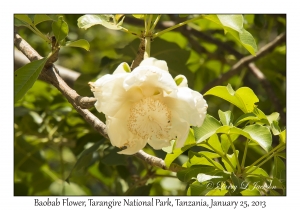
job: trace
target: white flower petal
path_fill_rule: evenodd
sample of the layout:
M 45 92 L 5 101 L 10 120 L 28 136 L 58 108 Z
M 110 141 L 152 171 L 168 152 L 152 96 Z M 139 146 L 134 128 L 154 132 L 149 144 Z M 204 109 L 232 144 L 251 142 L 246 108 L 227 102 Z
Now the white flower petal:
M 182 148 L 188 136 L 190 125 L 188 122 L 181 118 L 176 114 L 173 115 L 172 124 L 172 128 L 171 133 L 177 137 L 176 144 L 176 148 Z
M 168 72 L 168 68 L 167 63 L 163 60 L 158 60 L 155 58 L 152 57 L 145 59 L 141 62 L 139 66 L 155 66 L 161 69 L 162 70 L 164 70 Z
M 131 71 L 130 67 L 129 66 L 126 62 L 122 62 L 124 63 L 121 63 L 113 73 L 114 76 L 114 74 L 125 73 L 130 73 Z
M 124 81 L 124 86 L 125 90 L 128 90 L 134 87 L 139 87 L 142 91 L 143 95 L 147 97 L 150 96 L 157 94 L 161 92 L 164 92 L 164 94 L 175 94 L 176 90 L 177 90 L 177 86 L 171 75 L 167 72 L 160 69 L 154 66 L 140 66 L 130 73 L 130 74 Z
M 185 76 L 183 75 L 179 75 L 174 78 L 174 79 L 176 83 L 179 87 L 188 87 L 188 82 Z
M 128 139 L 128 145 L 124 145 L 128 147 L 127 148 L 117 153 L 121 154 L 132 155 L 136 153 L 140 150 L 141 150 L 146 146 L 147 142 L 147 141 L 137 138 L 137 136 L 132 136 L 132 138 Z
M 150 139 L 149 138 L 148 143 L 153 149 L 158 150 L 162 149 L 164 147 L 170 146 L 170 142 L 171 144 L 170 140 L 153 139 Z
M 172 111 L 172 112 L 176 113 L 183 119 L 187 121 L 190 125 L 197 126 L 201 126 L 204 120 L 206 114 L 207 104 L 202 95 L 198 92 L 194 91 L 187 87 L 178 87 L 178 89 L 176 97 L 168 97 L 164 100 L 167 105 Z
M 118 111 L 127 99 L 126 96 L 126 92 L 123 87 L 123 83 L 124 79 L 129 75 L 126 73 L 117 73 L 119 74 L 111 75 L 106 75 L 97 80 L 94 84 L 95 88 L 94 91 L 94 95 L 97 100 L 95 104 L 97 111 L 102 112 L 107 115 L 112 116 Z

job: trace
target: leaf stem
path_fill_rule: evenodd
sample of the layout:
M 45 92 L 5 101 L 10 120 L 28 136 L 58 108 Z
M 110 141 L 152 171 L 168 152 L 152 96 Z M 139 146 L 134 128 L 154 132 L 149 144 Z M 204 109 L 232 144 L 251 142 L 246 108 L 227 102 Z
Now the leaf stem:
M 246 173 L 251 174 L 253 172 L 262 165 L 270 159 L 277 153 L 275 152 L 269 156 L 267 157 L 269 158 L 267 158 L 256 166 L 252 167 L 252 170 L 248 170 L 248 172 Z
M 242 170 L 244 167 L 245 161 L 247 153 L 248 145 L 250 140 L 248 138 L 246 141 L 244 152 L 242 161 L 241 166 Z
M 162 31 L 158 32 L 153 35 L 153 38 L 155 38 L 165 33 L 177 28 L 189 23 L 199 19 L 203 18 L 201 15 L 199 16 L 186 21 L 180 23 L 166 29 Z
M 36 28 L 35 26 L 31 25 L 26 25 L 27 29 L 28 28 L 33 32 L 40 37 L 49 44 L 50 43 L 51 43 L 49 39 Z
M 148 22 L 147 27 L 148 25 L 147 30 L 147 35 L 150 31 L 151 29 L 151 24 L 153 15 L 151 13 L 148 19 Z
M 217 150 L 207 142 L 204 143 L 208 146 L 214 151 L 222 157 L 231 167 L 235 172 L 235 168 L 225 154 L 220 152 L 220 151 Z
M 151 57 L 150 56 L 150 51 L 151 37 L 146 36 L 145 39 L 145 46 L 144 59 Z
M 228 133 L 227 136 L 229 140 L 235 156 L 237 164 L 238 172 L 239 173 L 241 173 L 241 165 L 240 165 L 236 150 L 232 140 L 231 139 L 230 135 Z
M 265 158 L 269 156 L 270 154 L 276 151 L 276 152 L 277 153 L 279 151 L 282 151 L 280 149 L 286 146 L 284 144 L 280 144 L 278 145 L 269 152 L 264 155 L 257 160 L 248 167 L 244 172 L 245 173 L 247 172 L 253 167 Z M 276 150 L 277 150 L 278 150 L 277 152 Z
M 121 26 L 118 26 L 122 28 L 120 29 L 124 32 L 128 33 L 137 37 L 140 38 L 139 35 L 138 35 L 135 33 L 134 33 L 131 31 Z
M 223 171 L 223 169 L 218 167 L 211 159 L 206 156 L 202 154 L 200 155 L 202 156 L 208 160 L 211 164 L 213 164 L 214 167 L 222 171 Z
M 161 16 L 162 15 L 158 15 L 156 19 L 155 20 L 155 21 L 150 29 L 150 31 L 153 31 L 159 20 Z

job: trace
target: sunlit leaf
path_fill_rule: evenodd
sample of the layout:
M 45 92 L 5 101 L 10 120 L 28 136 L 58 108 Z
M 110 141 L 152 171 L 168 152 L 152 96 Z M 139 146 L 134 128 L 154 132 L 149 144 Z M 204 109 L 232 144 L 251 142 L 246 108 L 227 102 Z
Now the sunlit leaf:
M 258 121 L 261 119 L 259 118 L 253 113 L 246 113 L 242 115 L 235 121 L 234 125 L 237 126 L 243 123 L 243 122 L 252 121 Z
M 34 61 L 30 63 L 27 64 L 14 72 L 14 101 L 16 102 L 23 97 L 28 90 L 32 87 L 34 83 L 37 79 L 44 66 L 47 61 L 47 58 L 42 58 L 44 59 Z
M 222 151 L 222 147 L 220 143 L 219 138 L 217 134 L 213 134 L 207 141 L 208 142 L 203 142 L 197 145 L 199 145 L 199 146 L 207 148 L 207 149 L 212 150 L 212 148 L 217 151 Z
M 280 142 L 285 144 L 286 142 L 286 130 L 282 131 L 279 135 L 279 138 Z
M 144 16 L 146 15 L 142 14 L 133 14 L 132 16 L 138 19 L 144 19 Z
M 107 28 L 114 30 L 118 30 L 122 29 L 121 24 L 124 18 L 118 23 L 114 15 L 83 15 L 85 16 L 81 16 L 78 20 L 78 27 L 80 28 L 87 29 L 95 25 L 102 25 Z
M 250 138 L 248 139 L 251 139 L 255 141 L 267 152 L 271 150 L 272 141 L 272 137 L 269 129 L 266 127 L 260 125 L 254 124 L 256 125 L 251 125 L 247 126 L 242 130 L 250 135 Z
M 222 25 L 233 29 L 239 32 L 243 29 L 243 16 L 241 15 L 217 15 L 217 16 L 219 19 Z
M 229 191 L 225 188 L 220 188 L 222 189 L 213 189 L 209 191 L 206 195 L 207 196 L 223 196 Z
M 257 51 L 257 46 L 255 41 L 252 35 L 247 31 L 243 28 L 243 24 L 244 20 L 242 15 L 204 15 L 203 17 L 208 20 L 212 21 L 219 25 L 224 29 L 225 33 L 229 33 L 230 34 L 240 43 L 254 56 Z
M 237 165 L 237 161 L 234 153 L 230 155 L 228 154 L 226 154 L 227 159 L 230 161 L 231 165 L 224 159 L 222 157 L 222 162 L 224 163 L 225 167 L 226 168 L 228 172 L 235 172 L 236 167 Z M 239 152 L 240 151 L 236 150 L 237 156 L 238 157 Z
M 216 130 L 220 127 L 221 127 L 221 125 L 218 120 L 211 116 L 207 114 L 203 124 L 201 127 L 193 127 L 196 140 L 197 143 L 200 143 L 208 138 L 214 134 L 215 134 Z
M 233 115 L 231 111 L 228 111 L 224 112 L 220 110 L 218 110 L 219 117 L 221 122 L 222 122 L 223 125 L 230 125 L 233 121 Z
M 249 171 L 252 171 L 248 176 L 259 175 L 261 175 L 265 177 L 269 177 L 269 175 L 264 169 L 254 166 L 253 165 L 253 169 L 249 169 Z M 245 166 L 245 170 L 248 170 L 249 166 L 247 166 L 246 168 Z M 254 171 L 251 170 L 255 169 Z
M 261 195 L 258 189 L 252 184 L 250 184 L 246 187 L 248 188 L 240 192 L 243 196 L 257 196 Z
M 222 86 L 216 86 L 207 91 L 204 95 L 213 95 L 221 98 L 233 104 L 239 108 L 245 113 L 249 113 L 253 111 L 255 105 L 259 100 L 252 90 L 250 88 L 246 87 L 242 87 L 235 91 L 233 96 L 233 92 L 228 90 L 228 87 Z M 231 87 L 230 83 L 227 85 Z
M 164 160 L 167 167 L 170 167 L 171 164 L 177 157 L 190 148 L 196 145 L 195 142 L 195 138 L 193 133 L 191 129 L 190 130 L 187 139 L 183 147 L 182 148 L 178 148 L 173 150 L 173 153 L 169 154 L 167 154 Z
M 204 165 L 211 166 L 215 167 L 215 168 L 223 171 L 224 169 L 222 165 L 218 162 L 213 159 L 219 157 L 221 157 L 216 153 L 215 153 L 204 151 L 198 153 L 191 151 L 190 150 L 188 155 L 189 157 L 188 163 L 187 161 L 186 165 L 187 167 L 191 167 L 193 165 Z
M 88 41 L 83 39 L 79 39 L 81 40 L 71 41 L 66 42 L 65 46 L 68 47 L 77 47 L 82 48 L 88 51 L 89 51 L 90 45 Z

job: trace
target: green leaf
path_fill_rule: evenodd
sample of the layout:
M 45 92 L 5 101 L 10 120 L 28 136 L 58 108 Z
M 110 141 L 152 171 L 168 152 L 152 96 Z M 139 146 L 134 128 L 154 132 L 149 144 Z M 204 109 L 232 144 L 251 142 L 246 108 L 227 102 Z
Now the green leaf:
M 221 98 L 233 104 L 239 108 L 245 113 L 249 113 L 253 111 L 255 107 L 255 102 L 256 104 L 259 100 L 252 90 L 250 88 L 246 87 L 242 87 L 233 93 L 231 89 L 232 89 L 230 84 L 229 83 L 227 87 L 223 86 L 218 86 L 214 87 L 207 91 L 204 95 L 213 95 Z
M 273 121 L 271 124 L 271 128 L 273 135 L 279 135 L 281 131 L 281 130 L 278 124 L 278 121 Z
M 175 147 L 175 140 L 171 140 L 170 142 L 170 146 L 164 147 L 163 146 L 162 150 L 169 154 L 172 154 Z
M 234 173 L 231 173 L 230 177 L 233 183 L 233 186 L 237 187 L 235 188 L 237 189 L 232 188 L 229 190 L 232 190 L 231 195 L 239 195 L 239 194 L 242 190 L 241 186 L 243 186 L 243 182 L 244 182 L 241 178 L 237 177 Z
M 204 122 L 201 127 L 193 127 L 194 132 L 197 144 L 198 143 L 200 143 L 207 139 L 214 134 L 215 134 L 216 130 L 220 127 L 221 127 L 221 125 L 218 120 L 211 116 L 207 114 L 205 118 Z
M 225 160 L 222 157 L 222 163 L 223 161 L 224 165 L 228 172 L 234 172 L 236 168 L 237 164 L 237 161 L 235 157 L 234 153 L 230 155 L 228 154 L 226 154 L 226 156 L 229 160 L 234 168 L 232 168 L 230 164 Z M 240 151 L 236 150 L 237 154 L 238 157 L 239 152 Z
M 281 143 L 287 144 L 286 143 L 286 130 L 282 131 L 279 135 L 280 144 Z
M 235 121 L 234 125 L 237 126 L 243 123 L 244 122 L 249 121 L 253 121 L 255 122 L 261 120 L 253 113 L 247 113 L 242 115 Z
M 59 17 L 58 21 L 53 21 L 52 26 L 52 30 L 56 39 L 57 42 L 59 42 L 66 38 L 68 34 L 69 30 L 68 24 L 64 21 L 62 16 L 60 17 Z
M 177 157 L 190 148 L 196 145 L 195 142 L 195 138 L 192 129 L 190 129 L 187 139 L 183 147 L 181 148 L 174 149 L 172 154 L 167 154 L 164 160 L 167 167 L 169 168 L 171 164 Z
M 37 79 L 44 66 L 47 61 L 47 58 L 42 58 L 44 59 L 34 61 L 30 63 L 27 64 L 14 72 L 14 101 L 16 102 L 23 97 L 28 90 L 32 87 L 34 83 Z
M 66 42 L 66 45 L 64 46 L 69 47 L 79 47 L 84 49 L 88 51 L 89 51 L 90 45 L 88 41 L 83 39 L 79 39 L 81 40 L 71 41 Z
M 257 46 L 255 41 L 252 35 L 247 31 L 243 28 L 243 16 L 241 15 L 203 15 L 204 18 L 214 22 L 219 25 L 224 29 L 225 33 L 229 33 L 230 34 L 240 43 L 254 56 L 257 51 Z
M 239 34 L 239 40 L 244 47 L 253 55 L 255 55 L 257 51 L 257 46 L 254 38 L 253 37 L 247 30 L 243 29 L 242 30 Z
M 215 131 L 215 133 L 234 134 L 242 135 L 249 139 L 253 140 L 254 141 L 260 145 L 264 150 L 268 152 L 271 148 L 272 138 L 270 131 L 268 128 L 260 125 L 255 124 L 255 125 L 246 126 L 243 130 L 236 127 L 224 126 L 221 127 Z
M 114 15 L 83 15 L 85 16 L 81 16 L 78 20 L 78 27 L 80 28 L 87 29 L 95 25 L 99 25 L 98 24 L 102 25 L 107 28 L 114 30 L 119 30 L 123 28 L 120 26 L 122 23 L 124 18 L 118 23 Z
M 258 168 L 255 166 L 253 166 L 253 168 L 257 168 L 249 174 L 246 176 L 252 177 L 250 176 L 257 175 L 261 175 L 265 177 L 269 177 L 269 174 L 263 169 L 258 167 Z M 249 166 L 248 166 L 244 168 L 246 169 L 244 170 L 248 170 Z
M 209 191 L 211 191 L 212 188 L 208 187 L 207 184 L 208 183 L 200 183 L 197 181 L 196 181 L 192 183 L 189 187 L 187 191 L 187 195 L 196 196 L 202 196 L 206 195 Z
M 229 147 L 230 149 L 231 144 L 229 139 L 227 135 L 226 134 L 222 134 L 220 138 L 221 138 L 221 145 L 222 149 L 226 155 L 226 152 L 227 154 Z M 230 137 L 232 140 L 233 142 L 233 138 L 231 136 L 233 135 L 230 135 Z
M 38 14 L 34 16 L 34 25 L 37 25 L 42 22 L 47 21 L 53 21 L 48 15 L 42 14 Z
M 207 173 L 211 172 L 215 170 L 215 168 L 211 166 L 195 165 L 189 168 L 179 171 L 177 174 L 178 179 L 184 182 L 188 182 L 189 181 L 193 178 L 196 178 L 199 173 Z
M 250 135 L 250 139 L 254 140 L 255 141 L 267 152 L 271 150 L 272 138 L 270 131 L 268 128 L 260 125 L 254 124 L 256 125 L 251 125 L 247 126 L 242 130 Z
M 142 14 L 133 14 L 132 16 L 138 19 L 144 19 L 144 16 L 146 15 Z
M 281 159 L 280 157 L 276 156 L 274 156 L 274 160 L 273 177 L 279 178 L 277 179 L 281 180 L 285 180 L 286 178 L 286 168 L 285 164 Z
M 207 196 L 223 196 L 229 191 L 225 188 L 220 188 L 222 189 L 214 189 L 209 191 L 206 195 Z
M 250 184 L 248 184 L 247 187 L 248 188 L 240 192 L 243 196 L 257 196 L 261 195 L 258 189 L 254 185 Z
M 220 22 L 222 25 L 233 29 L 239 32 L 243 29 L 243 16 L 241 15 L 217 15 L 218 19 L 219 17 Z
M 278 121 L 279 117 L 279 113 L 277 112 L 273 112 L 273 113 L 267 116 L 266 116 L 269 122 L 270 125 L 273 121 Z
M 233 121 L 233 115 L 231 111 L 228 111 L 224 112 L 220 110 L 218 110 L 219 117 L 221 122 L 222 122 L 223 125 L 230 125 Z
M 97 151 L 99 147 L 105 140 L 103 137 L 101 140 L 95 143 L 90 147 L 82 152 L 80 156 L 72 169 L 70 173 L 66 179 L 66 180 L 69 184 L 69 180 L 71 176 L 74 172 L 78 171 L 83 168 L 88 166 L 89 165 L 91 160 L 92 160 L 93 154 L 96 150 Z
M 194 165 L 204 165 L 211 166 L 215 167 L 215 168 L 223 171 L 224 169 L 222 165 L 214 160 L 214 158 L 220 157 L 217 153 L 213 153 L 205 151 L 203 151 L 198 153 L 191 151 L 189 151 L 189 155 L 188 153 L 189 159 L 187 163 L 186 162 L 187 167 L 190 167 Z
M 210 146 L 212 146 L 216 151 L 220 151 L 220 152 L 222 151 L 222 147 L 220 143 L 219 138 L 217 134 L 213 134 L 207 141 L 208 144 L 210 145 L 209 147 L 206 143 L 207 142 L 203 142 L 197 145 L 203 147 L 204 147 L 210 150 L 212 150 L 212 148 Z
M 14 15 L 14 17 L 30 25 L 32 25 L 32 21 L 29 17 L 28 15 L 21 14 L 19 15 Z

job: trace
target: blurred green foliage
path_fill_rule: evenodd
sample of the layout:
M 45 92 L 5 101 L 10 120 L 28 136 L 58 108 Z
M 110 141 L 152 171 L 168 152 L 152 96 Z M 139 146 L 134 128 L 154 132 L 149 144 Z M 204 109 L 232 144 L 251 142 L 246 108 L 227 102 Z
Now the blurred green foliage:
M 133 156 L 118 155 L 116 148 L 112 147 L 109 141 L 103 139 L 72 107 L 57 89 L 50 85 L 38 80 L 22 99 L 14 104 L 14 195 L 187 195 L 187 184 L 178 180 L 175 173 L 150 166 Z M 187 78 L 189 87 L 201 92 L 206 85 L 230 69 L 239 59 L 227 49 L 204 37 L 211 37 L 227 45 L 244 56 L 250 55 L 230 34 L 225 35 L 223 30 L 219 25 L 204 19 L 193 22 L 194 28 L 206 36 L 199 36 L 183 33 L 180 29 L 166 33 L 155 39 L 151 44 L 151 56 L 164 60 L 168 63 L 169 69 L 173 77 L 183 73 Z M 77 28 L 77 20 L 82 14 L 70 15 L 51 15 L 50 17 L 55 20 L 62 16 L 69 28 L 67 42 L 85 38 L 90 44 L 90 51 L 78 48 L 64 48 L 60 49 L 58 64 L 80 73 L 80 77 L 76 80 L 73 88 L 82 96 L 93 96 L 87 83 L 95 80 L 104 74 L 112 73 L 121 62 L 125 61 L 131 64 L 135 57 L 140 40 L 128 33 L 107 29 L 99 24 L 86 30 Z M 284 114 L 286 110 L 286 45 L 282 44 L 257 61 L 256 65 L 265 75 L 281 106 Z M 256 41 L 259 50 L 281 33 L 286 31 L 286 15 L 256 15 L 246 14 L 244 18 L 244 28 L 252 34 Z M 260 81 L 246 67 L 239 73 L 220 85 L 226 85 L 230 83 L 234 89 L 244 86 L 250 87 L 259 98 L 259 107 L 266 115 L 278 111 Z M 42 56 L 47 56 L 51 49 L 47 43 L 27 28 L 21 26 L 16 28 L 19 34 Z M 240 116 L 242 111 L 217 97 L 204 96 L 208 103 L 208 113 L 214 117 L 218 117 L 218 110 L 230 110 L 234 116 Z M 101 140 L 102 144 L 91 153 L 90 157 L 85 159 L 82 166 L 72 173 L 68 183 L 64 181 L 69 175 L 84 149 Z M 123 26 L 139 34 L 143 29 L 143 21 L 126 16 Z M 249 165 L 263 154 L 263 150 L 257 147 L 249 147 L 247 160 Z M 45 34 L 52 35 L 51 22 L 46 20 L 38 25 L 39 30 Z M 161 21 L 183 21 L 189 16 L 169 15 L 163 15 Z M 163 151 L 154 151 L 148 146 L 145 151 L 163 159 L 167 154 Z M 187 159 L 189 153 L 185 152 L 175 162 L 182 165 Z M 272 163 L 266 163 L 262 167 L 269 175 L 272 171 Z M 91 112 L 105 122 L 104 116 L 92 108 Z M 241 151 L 244 146 L 245 142 L 236 143 L 236 148 Z M 285 128 L 285 119 L 281 116 L 280 127 Z M 35 15 L 28 15 L 33 19 Z M 278 143 L 279 139 L 272 140 Z M 156 31 L 162 30 L 157 27 Z

